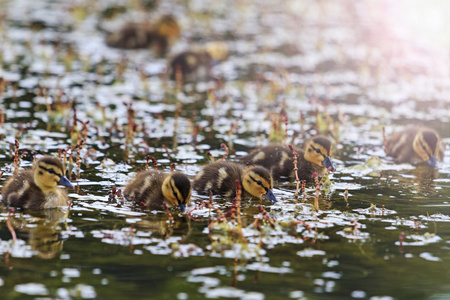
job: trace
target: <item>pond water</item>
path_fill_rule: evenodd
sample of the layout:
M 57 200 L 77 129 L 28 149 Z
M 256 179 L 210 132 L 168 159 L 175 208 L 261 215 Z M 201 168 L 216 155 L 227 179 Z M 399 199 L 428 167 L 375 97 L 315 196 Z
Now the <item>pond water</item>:
M 387 135 L 411 123 L 434 128 L 448 145 L 450 141 L 450 65 L 449 61 L 450 9 L 448 1 L 349 1 L 247 1 L 52 1 L 0 0 L 0 149 L 1 187 L 14 170 L 15 139 L 19 142 L 19 168 L 30 167 L 34 154 L 66 155 L 69 177 L 77 188 L 69 191 L 72 207 L 38 212 L 0 208 L 0 294 L 2 299 L 130 299 L 194 299 L 211 298 L 260 299 L 450 299 L 450 148 L 446 148 L 444 160 L 436 169 L 394 163 L 383 151 L 383 126 Z M 334 142 L 333 161 L 338 169 L 329 175 L 330 183 L 323 185 L 317 198 L 315 185 L 306 184 L 306 193 L 295 196 L 296 182 L 275 182 L 274 192 L 279 201 L 276 205 L 260 199 L 242 200 L 241 230 L 235 219 L 219 222 L 220 213 L 232 209 L 232 201 L 215 195 L 212 210 L 199 205 L 210 198 L 194 193 L 187 213 L 155 211 L 134 205 L 116 194 L 137 171 L 154 165 L 149 158 L 154 157 L 160 170 L 170 170 L 172 164 L 192 178 L 211 158 L 233 161 L 257 146 L 273 143 L 302 145 L 307 138 L 318 133 L 328 135 Z M 151 20 L 171 12 L 181 24 L 181 37 L 164 58 L 149 50 L 124 50 L 109 48 L 105 43 L 106 33 L 121 27 L 125 22 Z M 213 68 L 214 81 L 179 84 L 165 77 L 168 58 L 192 45 L 217 40 L 226 42 L 230 57 Z M 7 224 L 14 228 L 18 238 L 14 241 Z

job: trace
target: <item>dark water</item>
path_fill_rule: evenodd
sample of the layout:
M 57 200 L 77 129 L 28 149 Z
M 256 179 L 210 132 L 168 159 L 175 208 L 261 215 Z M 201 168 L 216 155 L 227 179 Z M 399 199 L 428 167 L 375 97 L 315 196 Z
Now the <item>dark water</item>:
M 280 4 L 271 2 L 227 1 L 222 3 L 195 1 L 164 1 L 148 12 L 133 1 L 62 3 L 51 1 L 0 1 L 0 42 L 0 109 L 6 120 L 0 125 L 0 148 L 1 186 L 14 170 L 14 139 L 20 142 L 21 168 L 29 167 L 34 153 L 58 154 L 58 150 L 71 148 L 67 154 L 70 178 L 78 187 L 68 193 L 73 203 L 72 208 L 39 212 L 16 210 L 8 219 L 18 235 L 14 243 L 7 227 L 8 207 L 0 210 L 0 294 L 2 299 L 48 298 L 53 299 L 190 299 L 215 298 L 264 299 L 450 299 L 450 150 L 446 150 L 444 161 L 435 169 L 394 164 L 384 153 L 382 127 L 389 134 L 411 123 L 435 128 L 447 144 L 450 140 L 449 22 L 447 1 L 436 1 L 424 7 L 419 1 L 341 1 L 290 1 Z M 135 172 L 146 167 L 147 155 L 156 158 L 159 169 L 170 170 L 171 163 L 192 178 L 209 159 L 207 150 L 218 160 L 225 154 L 222 142 L 230 149 L 227 160 L 234 160 L 256 146 L 283 142 L 287 131 L 286 143 L 302 145 L 309 136 L 320 132 L 333 138 L 336 172 L 330 175 L 331 185 L 321 188 L 318 213 L 314 210 L 315 186 L 307 186 L 306 196 L 295 196 L 295 182 L 278 182 L 273 192 L 281 201 L 274 205 L 255 199 L 242 202 L 242 233 L 229 218 L 229 227 L 219 222 L 209 233 L 208 225 L 219 216 L 203 207 L 189 215 L 173 212 L 173 222 L 162 212 L 151 211 L 108 196 L 113 187 L 122 188 Z M 225 41 L 230 51 L 229 59 L 213 68 L 217 81 L 186 84 L 182 90 L 163 76 L 167 61 L 148 50 L 126 51 L 108 48 L 104 43 L 105 34 L 129 20 L 143 20 L 170 12 L 176 15 L 182 27 L 182 36 L 168 57 L 192 44 L 219 39 Z M 260 204 L 276 222 L 274 228 L 261 220 L 262 232 L 253 227 L 254 219 L 260 217 Z M 231 201 L 215 196 L 213 205 L 225 212 L 231 209 Z M 194 193 L 190 210 L 207 199 Z M 424 20 L 419 26 L 412 21 L 417 14 Z M 110 11 L 119 11 L 115 18 L 108 18 Z M 285 132 L 284 113 L 289 121 Z

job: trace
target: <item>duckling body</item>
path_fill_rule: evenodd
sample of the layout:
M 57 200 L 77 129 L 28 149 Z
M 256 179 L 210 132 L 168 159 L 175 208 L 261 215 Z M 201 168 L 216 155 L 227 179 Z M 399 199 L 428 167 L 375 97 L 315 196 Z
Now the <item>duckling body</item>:
M 222 61 L 226 59 L 228 53 L 228 49 L 225 43 L 219 42 L 211 42 L 200 48 L 194 47 L 184 52 L 182 52 L 177 55 L 170 61 L 169 68 L 170 77 L 175 80 L 180 75 L 183 82 L 188 82 L 211 79 L 212 75 L 211 72 L 212 68 L 218 61 Z
M 247 168 L 237 163 L 229 162 L 216 162 L 206 166 L 195 176 L 193 188 L 200 194 L 209 195 L 210 191 L 215 195 L 221 195 L 227 197 L 236 197 L 236 180 L 240 181 L 242 189 L 242 197 L 246 198 L 254 196 L 259 197 L 263 195 L 271 201 L 273 202 L 277 202 L 272 190 L 273 188 L 273 180 L 268 170 L 260 166 L 254 166 Z
M 168 15 L 163 17 L 154 24 L 146 22 L 142 23 L 128 23 L 120 30 L 107 36 L 106 41 L 107 45 L 111 47 L 126 49 L 134 49 L 153 48 L 160 55 L 165 54 L 168 50 L 168 48 L 172 46 L 180 36 L 180 27 L 174 16 Z
M 58 183 L 71 188 L 73 187 L 69 180 L 64 175 L 64 166 L 60 160 L 56 158 L 46 156 L 37 160 L 33 165 L 33 169 L 22 171 L 12 176 L 5 184 L 2 190 L 3 198 L 3 202 L 11 206 L 20 207 L 28 209 L 42 209 L 68 205 L 68 197 L 65 192 L 57 187 Z
M 330 158 L 332 150 L 332 145 L 328 138 L 321 136 L 315 136 L 306 142 L 305 150 L 294 147 L 297 155 L 297 160 L 298 176 L 300 180 L 305 180 L 309 182 L 314 181 L 313 173 L 315 172 L 320 176 L 327 174 L 327 169 L 335 170 Z M 242 163 L 249 163 L 262 166 L 269 170 L 275 179 L 295 179 L 294 160 L 294 154 L 288 146 L 276 145 L 270 145 L 254 150 L 240 159 Z
M 407 163 L 416 164 L 427 163 L 432 167 L 436 166 L 437 161 L 442 161 L 444 156 L 445 144 L 434 130 L 429 128 L 413 126 L 409 126 L 402 130 L 390 135 L 386 142 L 387 151 L 387 155 L 393 157 L 397 163 Z
M 164 201 L 168 207 L 178 207 L 179 210 L 184 211 L 186 205 L 190 203 L 191 189 L 191 184 L 187 176 L 179 172 L 167 173 L 152 170 L 148 170 L 138 173 L 136 177 L 129 182 L 124 191 L 124 196 L 128 199 L 140 204 L 143 203 L 151 209 L 162 210 L 164 209 Z

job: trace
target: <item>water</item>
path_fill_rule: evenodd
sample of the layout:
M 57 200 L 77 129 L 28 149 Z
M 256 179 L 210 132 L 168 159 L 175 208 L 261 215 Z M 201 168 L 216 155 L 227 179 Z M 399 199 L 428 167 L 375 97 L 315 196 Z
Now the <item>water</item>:
M 69 176 L 78 187 L 68 193 L 73 202 L 71 209 L 36 212 L 16 210 L 8 219 L 18 235 L 15 243 L 7 226 L 8 208 L 0 209 L 0 294 L 3 299 L 49 298 L 68 299 L 119 298 L 195 299 L 206 298 L 271 299 L 450 299 L 450 220 L 449 209 L 450 183 L 450 149 L 437 170 L 396 164 L 383 153 L 383 125 L 387 135 L 409 124 L 422 124 L 437 130 L 446 143 L 450 142 L 448 44 L 438 35 L 421 33 L 446 19 L 447 1 L 435 1 L 436 10 L 420 10 L 420 3 L 369 1 L 288 1 L 282 6 L 271 3 L 235 2 L 214 3 L 165 1 L 149 13 L 125 1 L 78 3 L 3 1 L 1 25 L 0 109 L 6 120 L 0 126 L 0 167 L 3 172 L 1 186 L 14 170 L 14 139 L 20 142 L 19 154 L 29 152 L 20 160 L 20 168 L 27 168 L 36 152 L 57 155 L 60 149 L 68 150 Z M 335 141 L 333 159 L 338 171 L 330 175 L 331 185 L 320 192 L 318 213 L 314 208 L 315 187 L 308 185 L 306 196 L 295 196 L 295 182 L 277 182 L 274 191 L 280 202 L 274 205 L 254 199 L 242 202 L 242 233 L 229 217 L 228 224 L 217 222 L 218 212 L 201 207 L 188 214 L 173 212 L 173 222 L 164 212 L 150 211 L 109 195 L 113 188 L 122 189 L 131 176 L 146 166 L 148 156 L 156 158 L 159 169 L 170 170 L 171 163 L 192 178 L 209 159 L 207 151 L 218 160 L 227 153 L 222 143 L 229 148 L 228 160 L 234 160 L 255 147 L 278 141 L 301 145 L 310 136 L 317 133 L 327 134 Z M 126 20 L 144 20 L 146 16 L 173 12 L 183 26 L 182 39 L 174 45 L 172 54 L 182 50 L 192 41 L 225 40 L 230 50 L 229 59 L 212 69 L 220 81 L 186 84 L 182 90 L 162 76 L 167 62 L 146 49 L 126 51 L 108 48 L 104 43 L 105 32 L 121 26 Z M 231 210 L 231 201 L 214 196 L 214 206 L 224 212 Z M 420 31 L 407 20 L 419 11 L 423 14 L 424 24 Z M 208 199 L 194 193 L 189 211 Z M 106 10 L 116 7 L 121 14 L 108 20 Z M 274 228 L 262 216 L 259 205 L 273 218 Z M 395 18 L 397 11 L 405 11 L 404 18 Z M 253 224 L 260 217 L 261 232 Z M 289 122 L 286 129 L 283 113 L 287 114 Z M 449 25 L 439 27 L 448 33 Z

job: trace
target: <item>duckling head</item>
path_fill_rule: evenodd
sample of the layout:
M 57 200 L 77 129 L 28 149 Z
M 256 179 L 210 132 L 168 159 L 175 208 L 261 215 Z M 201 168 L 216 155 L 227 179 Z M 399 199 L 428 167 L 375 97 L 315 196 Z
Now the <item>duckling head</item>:
M 34 180 L 36 184 L 42 191 L 47 192 L 55 189 L 58 184 L 73 188 L 73 186 L 64 174 L 65 167 L 59 159 L 53 157 L 45 156 L 45 157 L 38 159 L 33 166 Z
M 413 143 L 413 148 L 417 155 L 421 158 L 423 162 L 427 162 L 430 166 L 435 167 L 437 163 L 437 159 L 436 159 L 439 149 L 438 145 L 439 139 L 438 135 L 434 131 L 428 130 L 423 130 L 418 133 L 415 137 Z
M 181 34 L 181 30 L 179 25 L 176 19 L 173 15 L 163 15 L 155 25 L 155 28 L 156 32 L 159 36 L 168 38 L 170 45 L 174 42 L 179 38 Z
M 332 148 L 331 142 L 327 137 L 321 136 L 317 136 L 312 138 L 306 143 L 305 152 L 305 159 L 310 162 L 320 166 L 323 166 L 328 169 L 332 171 L 336 170 L 331 160 Z
M 259 166 L 255 166 L 253 167 L 248 167 L 244 172 L 242 176 L 242 180 L 243 188 L 249 193 L 253 196 L 259 197 L 263 195 L 272 202 L 278 202 L 272 191 L 273 187 L 273 180 L 268 170 L 263 167 Z
M 226 43 L 218 41 L 214 41 L 216 42 L 209 42 L 205 44 L 205 50 L 211 57 L 213 59 L 217 61 L 223 61 L 227 59 L 228 53 L 228 47 Z
M 190 181 L 186 175 L 178 172 L 174 172 L 166 177 L 162 185 L 162 192 L 165 199 L 166 204 L 170 207 L 177 207 L 182 213 L 185 209 L 186 204 L 189 204 L 191 195 L 191 185 Z

